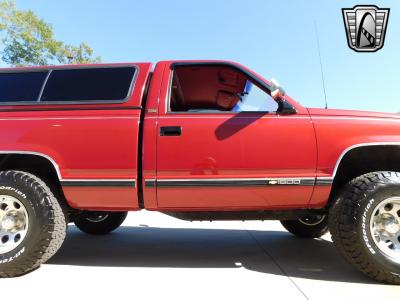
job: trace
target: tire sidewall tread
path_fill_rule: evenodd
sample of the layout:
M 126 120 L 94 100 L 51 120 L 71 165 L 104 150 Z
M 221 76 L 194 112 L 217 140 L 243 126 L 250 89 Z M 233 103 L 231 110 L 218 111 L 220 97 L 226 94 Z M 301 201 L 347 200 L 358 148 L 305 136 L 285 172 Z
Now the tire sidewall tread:
M 61 246 L 65 238 L 67 225 L 65 216 L 60 205 L 48 186 L 39 178 L 29 173 L 21 171 L 0 171 L 0 193 L 11 195 L 15 197 L 24 204 L 29 216 L 29 225 L 27 234 L 21 244 L 11 251 L 0 255 L 0 277 L 13 277 L 23 275 L 37 268 L 43 263 L 53 256 Z
M 329 219 L 329 227 L 333 241 L 340 254 L 350 263 L 359 270 L 368 276 L 381 282 L 396 284 L 400 284 L 400 263 L 394 261 L 382 253 L 373 240 L 372 234 L 370 231 L 370 218 L 375 208 L 385 199 L 391 196 L 400 195 L 400 173 L 386 171 L 369 173 L 356 178 L 349 182 L 342 190 L 332 206 L 330 210 Z

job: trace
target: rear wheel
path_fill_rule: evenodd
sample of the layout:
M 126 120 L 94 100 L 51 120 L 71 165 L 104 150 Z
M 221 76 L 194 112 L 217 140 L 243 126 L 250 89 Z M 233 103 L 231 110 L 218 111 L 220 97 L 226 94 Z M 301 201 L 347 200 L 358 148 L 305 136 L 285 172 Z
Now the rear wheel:
M 294 235 L 299 237 L 306 238 L 317 238 L 323 235 L 328 232 L 328 218 L 324 215 L 314 215 L 312 216 L 304 217 L 297 220 L 285 220 L 281 221 L 281 223 L 285 229 Z
M 78 215 L 74 216 L 74 222 L 77 227 L 82 231 L 89 234 L 94 234 L 98 235 L 110 233 L 119 227 L 123 223 L 127 216 L 127 212 L 91 212 L 89 213 L 85 213 Z
M 331 209 L 329 224 L 333 242 L 344 258 L 359 270 L 368 276 L 376 280 L 387 283 L 400 284 L 400 173 L 392 172 L 375 172 L 366 174 L 352 180 L 345 188 L 336 200 Z
M 64 240 L 66 233 L 66 220 L 64 214 L 60 205 L 49 188 L 42 180 L 31 174 L 19 171 L 0 171 L 0 277 L 13 277 L 22 275 L 35 269 L 54 255 L 61 246 Z

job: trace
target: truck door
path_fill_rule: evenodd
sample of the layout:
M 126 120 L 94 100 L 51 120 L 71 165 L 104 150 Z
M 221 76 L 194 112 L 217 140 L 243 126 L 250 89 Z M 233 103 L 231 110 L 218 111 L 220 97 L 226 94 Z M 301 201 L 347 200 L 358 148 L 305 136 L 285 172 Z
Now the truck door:
M 224 63 L 210 64 L 180 64 L 175 66 L 169 75 L 170 87 L 164 108 L 161 100 L 158 122 L 157 143 L 157 169 L 155 186 L 157 190 L 157 199 L 159 208 L 206 209 L 250 209 L 289 208 L 304 207 L 309 201 L 312 194 L 315 181 L 316 163 L 316 140 L 311 120 L 305 109 L 294 114 L 286 115 L 277 113 L 278 105 L 269 94 L 269 90 L 253 75 L 238 67 Z

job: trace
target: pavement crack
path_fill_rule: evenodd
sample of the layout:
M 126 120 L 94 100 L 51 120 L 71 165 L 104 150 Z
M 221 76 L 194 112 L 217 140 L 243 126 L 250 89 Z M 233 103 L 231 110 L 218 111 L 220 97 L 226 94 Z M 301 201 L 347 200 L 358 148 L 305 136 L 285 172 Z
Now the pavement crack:
M 259 241 L 254 235 L 251 231 L 246 228 L 245 228 L 243 224 L 241 224 L 242 227 L 254 241 L 258 246 L 278 268 L 290 281 L 295 287 L 305 298 L 305 299 L 310 300 L 310 299 L 300 288 L 295 282 L 287 273 L 284 269 L 279 263 L 262 245 Z

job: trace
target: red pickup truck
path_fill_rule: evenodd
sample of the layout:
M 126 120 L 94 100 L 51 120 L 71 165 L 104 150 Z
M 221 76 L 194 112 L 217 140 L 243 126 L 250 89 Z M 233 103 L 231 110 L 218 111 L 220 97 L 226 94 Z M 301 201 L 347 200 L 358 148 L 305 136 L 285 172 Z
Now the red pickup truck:
M 301 237 L 316 238 L 330 230 L 334 243 L 342 255 L 360 271 L 381 282 L 400 284 L 400 116 L 394 114 L 305 108 L 290 97 L 276 84 L 237 63 L 222 61 L 161 61 L 153 69 L 151 63 L 111 64 L 0 69 L 0 277 L 11 277 L 24 274 L 38 267 L 56 253 L 65 238 L 68 222 L 74 222 L 82 231 L 92 234 L 106 234 L 121 225 L 128 211 L 148 210 L 157 211 L 185 220 L 253 220 L 278 219 L 289 232 Z

